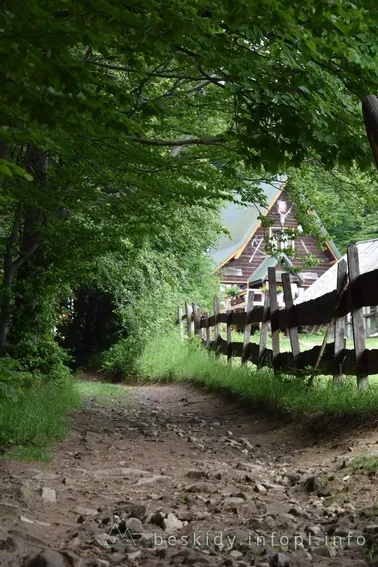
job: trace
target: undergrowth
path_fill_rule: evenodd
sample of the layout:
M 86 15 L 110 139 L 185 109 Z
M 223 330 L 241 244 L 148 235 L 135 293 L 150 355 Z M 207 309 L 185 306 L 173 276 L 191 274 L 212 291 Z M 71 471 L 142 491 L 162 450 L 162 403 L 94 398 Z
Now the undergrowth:
M 378 384 L 372 384 L 367 391 L 357 390 L 355 378 L 346 378 L 343 384 L 337 388 L 333 386 L 331 377 L 318 376 L 311 387 L 307 386 L 305 377 L 298 378 L 282 375 L 275 375 L 270 368 L 258 369 L 250 363 L 242 366 L 236 361 L 229 365 L 223 356 L 217 357 L 203 349 L 196 339 L 181 341 L 174 330 L 162 338 L 157 338 L 149 342 L 138 362 L 138 368 L 141 379 L 154 381 L 159 380 L 189 380 L 209 389 L 230 392 L 261 407 L 274 409 L 294 416 L 311 415 L 319 413 L 332 415 L 371 414 L 378 413 Z
M 51 383 L 29 387 L 19 391 L 13 395 L 0 397 L 0 443 L 4 455 L 27 460 L 49 460 L 49 447 L 53 441 L 64 439 L 66 432 L 66 416 L 69 411 L 80 406 L 81 399 L 80 394 L 73 380 L 67 379 L 58 384 Z

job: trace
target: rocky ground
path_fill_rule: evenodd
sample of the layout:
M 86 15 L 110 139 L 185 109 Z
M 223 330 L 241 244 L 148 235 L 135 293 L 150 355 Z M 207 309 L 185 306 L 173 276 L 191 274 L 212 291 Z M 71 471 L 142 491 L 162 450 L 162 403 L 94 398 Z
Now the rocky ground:
M 291 424 L 248 408 L 237 402 L 184 385 L 129 387 L 129 396 L 110 405 L 93 398 L 87 400 L 85 409 L 70 416 L 70 434 L 66 441 L 56 445 L 52 463 L 24 463 L 7 460 L 0 461 L 2 470 L 0 506 L 0 566 L 54 567 L 191 565 L 280 567 L 337 565 L 348 566 L 376 565 L 374 551 L 378 538 L 378 509 L 374 507 L 378 490 L 378 475 L 353 468 L 353 459 L 360 454 L 377 453 L 378 434 L 375 430 L 349 429 L 348 433 L 333 429 L 313 431 L 308 424 Z

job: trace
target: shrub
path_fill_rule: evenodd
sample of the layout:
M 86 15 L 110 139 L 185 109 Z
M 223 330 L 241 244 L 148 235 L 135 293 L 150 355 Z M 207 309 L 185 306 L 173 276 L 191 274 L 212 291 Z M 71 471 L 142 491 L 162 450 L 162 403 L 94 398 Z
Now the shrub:
M 13 360 L 14 369 L 20 372 L 28 374 L 33 384 L 46 381 L 59 382 L 68 378 L 71 373 L 67 365 L 69 358 L 68 354 L 64 351 L 52 337 L 35 339 L 34 335 L 24 334 L 15 347 L 13 344 L 9 349 L 9 353 Z
M 110 348 L 108 351 L 104 353 L 103 360 L 103 368 L 118 378 L 123 378 L 127 375 L 135 375 L 137 368 L 137 361 L 142 351 L 142 342 L 138 337 L 130 336 L 129 338 L 123 339 Z

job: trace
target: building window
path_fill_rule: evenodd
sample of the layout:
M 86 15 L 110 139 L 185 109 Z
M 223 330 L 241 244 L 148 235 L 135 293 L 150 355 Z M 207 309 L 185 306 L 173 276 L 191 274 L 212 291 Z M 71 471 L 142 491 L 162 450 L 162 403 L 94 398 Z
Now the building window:
M 233 268 L 226 268 L 223 270 L 223 274 L 226 276 L 233 276 L 242 277 L 243 275 L 243 273 L 241 269 Z
M 294 248 L 294 241 L 288 231 L 280 228 L 271 227 L 270 230 L 270 243 L 278 250 L 285 250 L 289 249 Z

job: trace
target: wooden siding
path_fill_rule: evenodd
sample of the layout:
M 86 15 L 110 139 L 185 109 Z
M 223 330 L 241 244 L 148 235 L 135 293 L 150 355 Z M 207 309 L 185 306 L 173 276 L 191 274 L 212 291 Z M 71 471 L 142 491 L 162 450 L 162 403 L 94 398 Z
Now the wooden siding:
M 224 273 L 228 268 L 241 269 L 243 274 L 237 277 L 235 274 L 229 275 L 224 274 L 222 278 L 222 283 L 245 283 L 252 274 L 266 257 L 263 253 L 265 253 L 264 241 L 270 228 L 260 226 L 250 240 L 239 258 L 234 258 L 225 264 L 220 270 Z M 315 267 L 304 268 L 302 272 L 312 273 L 317 274 L 318 278 L 330 268 L 335 259 L 327 247 L 322 251 L 317 244 L 316 239 L 312 236 L 307 236 L 302 233 L 295 241 L 295 246 L 296 254 L 299 258 L 292 259 L 294 266 L 302 266 L 300 258 L 310 253 L 316 257 L 320 263 Z M 295 217 L 294 212 L 295 207 L 291 201 L 286 191 L 283 191 L 279 199 L 287 202 L 287 210 L 293 207 L 285 220 L 284 228 L 297 228 L 299 223 Z M 276 202 L 266 217 L 274 220 L 273 228 L 281 228 Z M 263 239 L 261 244 L 252 261 L 251 258 L 255 251 L 251 244 L 255 238 L 258 239 Z M 304 285 L 308 286 L 317 280 L 305 280 Z M 277 265 L 277 271 L 282 269 Z

